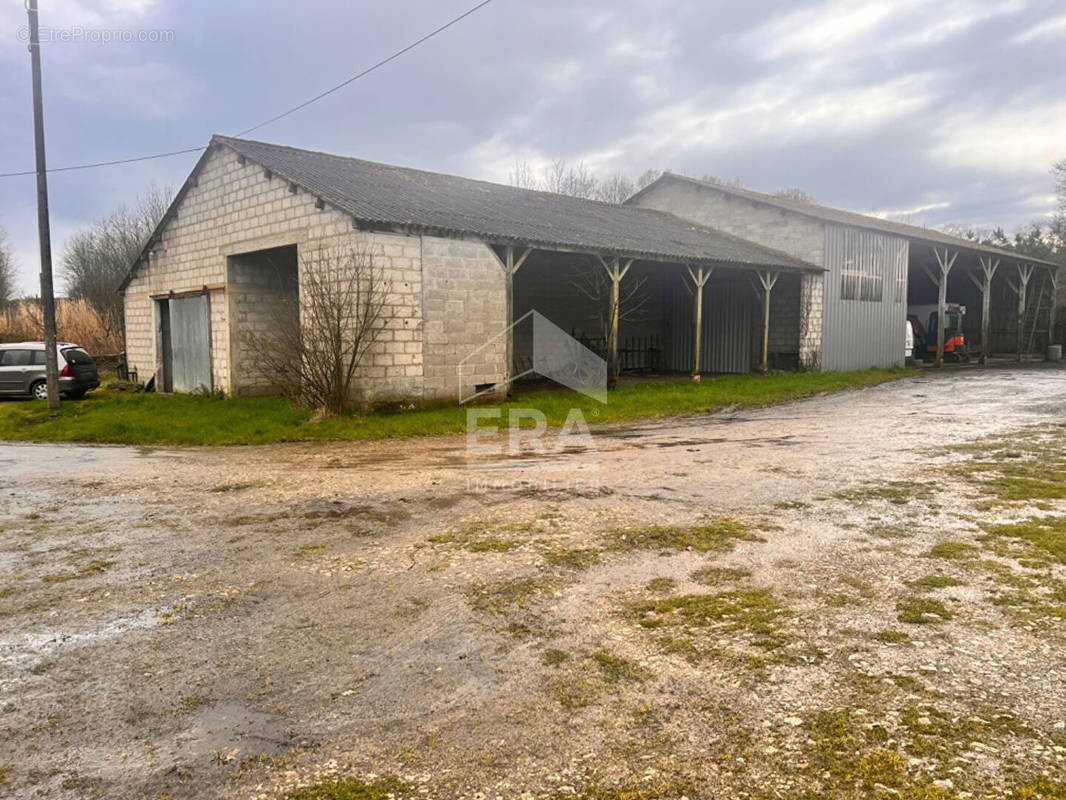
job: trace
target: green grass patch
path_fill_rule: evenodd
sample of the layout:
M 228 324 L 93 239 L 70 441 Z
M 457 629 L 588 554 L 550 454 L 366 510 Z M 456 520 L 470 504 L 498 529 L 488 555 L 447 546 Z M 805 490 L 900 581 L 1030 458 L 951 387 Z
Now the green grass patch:
M 547 666 L 557 666 L 568 660 L 569 656 L 565 651 L 553 648 L 545 651 L 542 657 L 542 662 Z
M 889 787 L 899 787 L 906 781 L 905 762 L 900 753 L 880 747 L 888 737 L 882 727 L 863 724 L 850 709 L 821 710 L 807 724 L 812 750 L 811 766 L 816 769 L 829 787 L 837 790 L 852 789 L 860 782 L 864 789 L 871 790 L 876 783 Z
M 953 577 L 936 574 L 932 574 L 916 579 L 904 582 L 910 587 L 922 590 L 933 590 L 945 588 L 964 586 L 965 582 Z
M 1066 434 L 1061 426 L 1049 426 L 1045 424 L 1024 428 L 1007 436 L 994 436 L 954 448 L 959 452 L 971 454 L 972 458 L 962 461 L 947 468 L 949 472 L 961 478 L 975 482 L 988 500 L 982 507 L 987 510 L 999 505 L 1032 502 L 1038 505 L 1047 505 L 1048 501 L 1066 499 Z
M 646 584 L 646 588 L 650 591 L 659 594 L 668 594 L 676 588 L 677 584 L 676 580 L 668 577 L 658 577 L 651 580 Z
M 926 485 L 905 481 L 892 481 L 885 483 L 838 491 L 832 496 L 838 499 L 845 500 L 855 503 L 864 503 L 874 501 L 886 501 L 895 505 L 905 505 L 914 500 L 922 500 L 929 499 L 933 492 L 932 488 Z
M 901 631 L 893 629 L 886 629 L 874 634 L 872 639 L 885 644 L 903 644 L 909 640 L 909 636 L 905 633 Z
M 605 650 L 597 650 L 592 656 L 599 667 L 606 681 L 613 683 L 625 681 L 630 682 L 640 682 L 646 679 L 648 675 L 647 671 L 628 659 L 611 653 Z
M 680 526 L 653 526 L 612 530 L 607 533 L 608 546 L 615 550 L 625 551 L 640 550 L 692 550 L 698 552 L 727 552 L 732 550 L 737 541 L 761 541 L 745 524 L 732 518 L 724 517 L 704 524 L 690 527 Z
M 908 624 L 930 624 L 952 619 L 956 615 L 949 609 L 941 601 L 926 597 L 914 597 L 901 600 L 897 605 L 897 617 L 899 621 Z
M 715 586 L 724 583 L 735 582 L 750 577 L 752 573 L 747 569 L 723 567 L 711 565 L 695 570 L 689 577 L 697 583 L 709 586 Z
M 1061 499 L 1066 498 L 1066 481 L 1061 480 L 1051 481 L 1040 478 L 1018 475 L 1004 475 L 989 479 L 982 488 L 985 493 L 993 495 L 1002 502 L 1023 502 L 1027 501 Z
M 525 543 L 525 539 L 498 535 L 501 533 L 527 535 L 535 533 L 536 527 L 529 523 L 477 522 L 469 522 L 456 531 L 427 537 L 429 542 L 435 544 L 455 544 L 475 553 L 494 552 L 501 553 L 517 549 Z
M 391 797 L 404 796 L 410 792 L 410 788 L 400 780 L 388 776 L 369 784 L 353 778 L 328 781 L 291 791 L 286 796 L 286 800 L 387 800 Z
M 330 417 L 313 422 L 311 411 L 282 398 L 225 398 L 213 396 L 134 393 L 102 388 L 75 402 L 64 402 L 58 410 L 49 410 L 43 401 L 15 401 L 0 403 L 0 440 L 73 441 L 151 445 L 206 445 L 247 444 L 312 440 L 360 440 L 467 432 L 467 408 L 451 406 L 387 413 Z M 535 408 L 543 412 L 550 426 L 561 426 L 573 408 L 580 408 L 589 422 L 618 422 L 710 412 L 727 407 L 759 407 L 825 392 L 877 384 L 917 374 L 914 370 L 872 370 L 849 372 L 718 376 L 696 384 L 687 379 L 651 381 L 610 391 L 606 405 L 575 393 L 551 391 L 523 394 L 500 406 L 505 421 L 511 408 Z
M 551 591 L 554 587 L 555 583 L 542 578 L 526 577 L 486 584 L 475 585 L 467 591 L 472 607 L 476 610 L 497 615 L 506 615 L 516 609 L 525 609 L 536 600 Z
M 594 784 L 583 787 L 576 795 L 572 795 L 575 800 L 677 800 L 681 798 L 699 796 L 692 784 L 687 781 L 673 777 L 645 776 L 644 778 L 620 785 L 608 786 Z
M 327 548 L 326 545 L 315 543 L 306 543 L 301 545 L 295 550 L 290 552 L 290 558 L 297 559 L 303 559 L 310 558 L 325 552 Z
M 1066 517 L 1050 517 L 1036 518 L 1013 523 L 991 526 L 986 529 L 990 538 L 1004 538 L 1023 541 L 1043 551 L 1060 563 L 1066 564 Z
M 931 558 L 938 558 L 948 560 L 972 560 L 977 558 L 980 549 L 974 545 L 957 541 L 943 541 L 937 543 L 930 549 L 926 555 Z
M 543 557 L 546 563 L 553 566 L 577 570 L 585 570 L 600 563 L 600 555 L 598 550 L 591 548 L 553 548 L 543 552 Z
M 1041 776 L 1026 784 L 1013 788 L 1009 796 L 1014 800 L 1066 800 L 1066 784 Z
M 787 611 L 768 588 L 753 588 L 709 594 L 691 594 L 637 603 L 632 606 L 632 611 L 641 626 L 647 628 L 679 625 L 691 628 L 714 627 L 723 632 L 746 631 L 763 636 L 773 637 L 779 635 L 778 624 Z
M 178 709 L 174 713 L 183 714 L 187 714 L 196 710 L 206 703 L 207 699 L 200 695 L 191 695 L 180 698 Z
M 914 536 L 913 531 L 905 525 L 901 524 L 875 524 L 866 529 L 866 533 L 873 537 L 890 540 L 910 538 Z
M 585 675 L 577 675 L 568 680 L 563 680 L 555 683 L 551 688 L 551 693 L 556 700 L 565 710 L 573 712 L 592 705 L 599 699 L 602 688 Z
M 488 537 L 488 538 L 471 542 L 466 547 L 472 552 L 507 552 L 521 546 L 522 542 L 518 540 L 508 539 L 504 539 L 496 537 Z

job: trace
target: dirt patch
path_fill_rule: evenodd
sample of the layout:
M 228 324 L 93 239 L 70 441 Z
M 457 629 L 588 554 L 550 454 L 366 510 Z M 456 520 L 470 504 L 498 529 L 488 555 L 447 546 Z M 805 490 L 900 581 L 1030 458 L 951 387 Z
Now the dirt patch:
M 201 450 L 4 446 L 0 459 L 0 681 L 0 794 L 80 798 L 444 798 L 511 797 L 628 800 L 735 797 L 911 798 L 1062 797 L 1066 766 L 1064 498 L 1056 489 L 1066 464 L 1064 371 L 1042 370 L 941 375 L 759 411 L 627 427 L 601 439 L 598 477 L 587 474 L 587 453 L 500 470 L 501 490 L 481 491 L 464 468 L 462 440 Z M 929 424 L 928 397 L 965 397 Z

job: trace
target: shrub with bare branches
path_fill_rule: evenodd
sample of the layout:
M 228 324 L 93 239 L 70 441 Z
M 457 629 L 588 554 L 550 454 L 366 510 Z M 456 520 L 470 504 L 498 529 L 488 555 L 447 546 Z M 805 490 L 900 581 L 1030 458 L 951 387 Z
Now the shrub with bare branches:
M 282 299 L 282 304 L 295 304 L 288 312 L 277 313 L 278 324 L 269 333 L 245 332 L 243 336 L 259 365 L 281 393 L 303 404 L 337 414 L 347 413 L 361 400 L 365 403 L 366 393 L 358 384 L 360 368 L 367 354 L 377 342 L 386 323 L 385 300 L 390 287 L 373 252 L 365 247 L 340 252 L 321 250 L 300 258 L 299 290 Z

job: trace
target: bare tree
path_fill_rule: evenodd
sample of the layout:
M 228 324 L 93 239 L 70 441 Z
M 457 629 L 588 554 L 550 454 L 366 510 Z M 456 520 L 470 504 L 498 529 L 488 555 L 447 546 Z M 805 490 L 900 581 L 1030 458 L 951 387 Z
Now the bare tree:
M 637 190 L 633 181 L 620 173 L 615 173 L 600 181 L 597 189 L 595 199 L 610 203 L 619 204 L 623 202 Z
M 0 228 L 0 307 L 6 306 L 14 298 L 16 291 L 15 286 L 16 280 L 14 255 L 6 237 L 5 231 Z
M 545 172 L 542 182 L 544 191 L 588 199 L 594 199 L 599 187 L 599 181 L 582 162 L 575 165 L 568 164 L 565 160 L 556 160 Z
M 640 190 L 643 189 L 660 178 L 663 174 L 663 170 L 649 169 L 639 175 L 636 181 L 636 190 Z
M 385 324 L 385 301 L 389 288 L 377 259 L 368 246 L 344 251 L 320 250 L 300 258 L 299 290 L 286 293 L 283 302 L 291 305 L 287 312 L 279 308 L 274 330 L 266 333 L 245 332 L 244 338 L 264 371 L 285 395 L 309 407 L 320 408 L 331 414 L 344 414 L 356 407 L 359 369 L 367 354 L 378 340 Z
M 781 198 L 809 204 L 813 204 L 817 202 L 812 194 L 798 187 L 790 187 L 775 192 L 774 196 Z
M 618 364 L 613 359 L 612 335 L 616 328 L 614 314 L 617 313 L 617 323 L 643 321 L 646 317 L 646 307 L 650 299 L 646 286 L 646 277 L 624 279 L 619 285 L 619 302 L 616 310 L 612 302 L 612 280 L 603 266 L 592 259 L 587 269 L 575 269 L 569 282 L 575 290 L 590 301 L 592 310 L 590 315 L 602 343 L 602 352 L 609 362 L 608 382 L 612 388 L 617 378 Z
M 109 335 L 121 329 L 122 305 L 119 287 L 142 248 L 170 205 L 173 193 L 169 188 L 161 189 L 153 186 L 139 198 L 133 208 L 121 207 L 108 216 L 94 222 L 86 228 L 77 232 L 67 241 L 62 258 L 62 271 L 69 297 L 86 300 L 98 313 Z
M 746 188 L 742 180 L 738 177 L 727 179 L 722 178 L 718 176 L 710 174 L 705 174 L 699 179 L 705 182 L 733 188 Z
M 572 164 L 564 160 L 556 160 L 539 175 L 527 162 L 516 162 L 509 175 L 510 184 L 521 188 L 544 191 L 617 204 L 621 203 L 639 189 L 643 188 L 659 177 L 663 172 L 656 170 L 647 170 L 635 181 L 621 173 L 613 173 L 605 177 L 597 176 L 583 163 Z
M 536 190 L 540 190 L 540 181 L 534 172 L 530 164 L 524 161 L 520 161 L 515 163 L 509 175 L 509 183 L 513 186 L 524 189 Z
M 1052 167 L 1052 174 L 1054 178 L 1059 211 L 1066 216 L 1066 157 L 1060 161 L 1056 162 Z

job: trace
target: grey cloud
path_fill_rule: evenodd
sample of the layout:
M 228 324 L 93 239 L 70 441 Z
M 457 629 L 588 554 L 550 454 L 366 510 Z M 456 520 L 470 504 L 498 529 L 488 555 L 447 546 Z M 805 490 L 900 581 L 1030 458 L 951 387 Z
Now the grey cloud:
M 498 0 L 455 28 L 366 79 L 306 110 L 254 134 L 258 138 L 490 179 L 503 179 L 516 158 L 537 162 L 563 158 L 634 175 L 650 167 L 740 177 L 757 189 L 803 186 L 823 202 L 860 210 L 926 208 L 914 222 L 1019 225 L 1048 210 L 1049 168 L 1066 123 L 1066 77 L 1061 57 L 1066 41 L 1061 4 L 1052 0 L 990 4 L 981 0 L 952 0 L 936 11 L 916 0 L 713 2 L 702 0 L 590 0 L 586 2 Z M 153 45 L 50 45 L 44 52 L 50 163 L 56 166 L 203 144 L 212 132 L 234 133 L 333 84 L 466 8 L 470 0 L 415 0 L 370 6 L 330 0 L 310 4 L 163 0 L 120 4 L 80 0 L 82 18 L 97 15 L 103 24 L 175 30 L 174 43 Z M 149 182 L 180 184 L 195 158 L 185 157 L 105 170 L 53 175 L 51 183 L 59 255 L 63 234 L 142 192 Z M 0 36 L 0 172 L 33 165 L 27 56 L 12 30 Z M 33 180 L 0 180 L 0 220 L 16 246 L 28 290 L 36 271 Z M 19 17 L 4 10 L 0 24 L 15 25 Z

